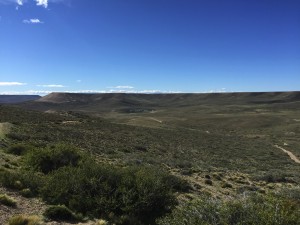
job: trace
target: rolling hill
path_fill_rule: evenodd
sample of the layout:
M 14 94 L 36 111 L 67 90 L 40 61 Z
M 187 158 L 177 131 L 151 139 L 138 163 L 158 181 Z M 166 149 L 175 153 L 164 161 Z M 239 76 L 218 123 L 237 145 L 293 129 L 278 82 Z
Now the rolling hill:
M 42 97 L 38 96 L 39 95 L 0 95 L 0 104 L 4 104 L 2 103 L 9 104 L 18 103 L 28 101 L 36 100 Z
M 183 108 L 204 105 L 217 105 L 221 106 L 228 105 L 244 105 L 248 104 L 252 105 L 257 104 L 273 104 L 277 105 L 284 104 L 300 104 L 300 92 L 244 92 L 239 93 L 219 93 L 197 94 L 192 94 L 188 93 L 184 94 L 127 94 L 121 93 L 99 94 L 86 94 L 64 93 L 53 93 L 38 99 L 34 102 L 23 104 L 24 107 L 32 109 L 45 110 L 55 109 L 60 110 L 75 110 L 91 112 L 119 111 L 120 110 L 124 112 L 133 112 L 135 111 L 140 112 L 152 110 L 156 108 Z
M 175 176 L 172 181 L 181 191 L 175 193 L 180 205 L 193 199 L 200 199 L 204 196 L 209 196 L 213 199 L 221 199 L 221 204 L 237 200 L 244 201 L 246 196 L 258 193 L 264 196 L 281 193 L 287 199 L 291 198 L 292 202 L 299 201 L 300 165 L 298 161 L 300 157 L 300 92 L 262 92 L 256 93 L 178 94 L 86 94 L 54 93 L 35 100 L 11 105 L 0 104 L 0 174 L 0 191 L 16 197 L 20 203 L 24 201 L 18 193 L 22 193 L 15 184 L 24 183 L 24 187 L 34 191 L 36 196 L 44 196 L 45 203 L 53 205 L 52 199 L 59 194 L 48 195 L 53 191 L 67 190 L 54 204 L 64 204 L 79 213 L 88 213 L 80 207 L 82 203 L 91 204 L 102 210 L 109 204 L 101 204 L 97 201 L 93 202 L 95 195 L 102 199 L 108 195 L 99 191 L 108 184 L 114 184 L 115 179 L 124 179 L 124 193 L 131 193 L 134 180 L 129 182 L 125 168 L 136 170 L 142 168 L 137 174 L 143 175 L 136 181 L 144 185 L 140 190 L 144 193 L 145 187 L 161 183 L 150 177 L 144 169 L 151 168 Z M 72 150 L 77 149 L 88 160 L 86 164 L 72 165 L 56 169 L 48 174 L 41 174 L 38 169 L 61 163 L 60 159 L 69 156 L 60 152 L 67 150 L 58 146 L 66 146 Z M 107 171 L 113 171 L 108 181 L 97 178 L 85 179 L 93 174 L 102 177 L 102 166 Z M 16 213 L 17 207 L 0 219 L 0 223 Z M 81 197 L 75 201 L 64 201 L 66 193 L 73 198 Z M 74 193 L 68 191 L 72 186 L 81 187 Z M 41 157 L 41 165 L 37 166 L 35 157 Z M 119 218 L 110 218 L 111 212 L 103 218 L 110 220 Z M 45 192 L 40 192 L 50 185 L 55 185 Z M 15 157 L 15 151 L 25 151 Z M 9 192 L 11 187 L 17 188 L 16 192 Z M 153 196 L 151 187 L 148 196 Z M 34 168 L 38 170 L 28 176 Z M 142 182 L 154 181 L 150 185 Z M 123 208 L 115 211 L 124 213 Z M 81 198 L 83 191 L 87 197 Z M 109 187 L 109 191 L 118 189 Z M 128 201 L 134 204 L 138 200 Z M 140 224 L 157 224 L 145 222 Z M 115 174 L 119 169 L 123 172 Z M 42 215 L 38 210 L 35 214 Z M 123 196 L 115 193 L 116 197 Z M 33 157 L 30 162 L 27 158 Z M 112 204 L 113 211 L 116 205 Z M 139 224 L 132 222 L 126 224 Z M 218 209 L 218 204 L 213 210 Z M 134 207 L 134 211 L 140 208 Z

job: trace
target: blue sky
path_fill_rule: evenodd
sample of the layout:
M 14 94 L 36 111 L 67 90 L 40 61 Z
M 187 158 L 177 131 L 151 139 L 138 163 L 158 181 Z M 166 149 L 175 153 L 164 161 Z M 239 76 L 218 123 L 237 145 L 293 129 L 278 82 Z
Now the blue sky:
M 0 94 L 45 94 L 54 91 L 91 92 L 204 92 L 238 91 L 294 91 L 300 89 L 300 0 L 145 0 L 0 0 Z

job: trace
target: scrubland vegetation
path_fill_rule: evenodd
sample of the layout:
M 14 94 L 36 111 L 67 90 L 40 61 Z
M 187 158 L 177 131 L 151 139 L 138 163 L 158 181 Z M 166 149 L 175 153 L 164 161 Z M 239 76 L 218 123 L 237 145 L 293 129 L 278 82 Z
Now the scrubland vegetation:
M 278 196 L 272 195 L 263 196 L 254 193 L 253 195 L 240 197 L 240 198 L 228 201 L 223 201 L 219 199 L 214 199 L 209 197 L 203 196 L 195 201 L 183 204 L 172 212 L 171 214 L 157 221 L 159 225 L 180 225 L 184 224 L 189 225 L 204 225 L 208 224 L 217 225 L 238 224 L 245 225 L 260 225 L 275 224 L 286 225 L 284 224 L 295 225 L 300 224 L 300 219 L 299 215 L 300 211 L 299 204 L 299 199 L 296 201 Z
M 12 211 L 18 209 L 18 203 L 22 198 L 35 199 L 39 198 L 46 204 L 42 214 L 34 216 L 25 213 L 6 220 L 10 224 L 38 224 L 53 220 L 74 223 L 92 221 L 96 224 L 134 224 L 138 225 L 217 224 L 300 224 L 300 198 L 299 177 L 300 165 L 292 161 L 286 154 L 275 148 L 274 144 L 286 144 L 293 147 L 297 146 L 296 140 L 300 140 L 298 130 L 292 119 L 300 116 L 294 109 L 282 109 L 267 105 L 256 105 L 249 107 L 239 105 L 234 108 L 230 106 L 207 106 L 192 109 L 183 108 L 179 111 L 172 111 L 165 109 L 154 113 L 162 123 L 149 121 L 150 113 L 152 118 L 155 106 L 147 107 L 152 110 L 125 111 L 121 109 L 119 114 L 105 113 L 100 115 L 70 111 L 62 111 L 47 113 L 9 106 L 0 106 L 0 123 L 9 123 L 9 130 L 2 134 L 0 142 L 0 187 L 4 187 L 0 203 Z M 255 107 L 269 112 L 251 114 Z M 8 190 L 21 198 L 10 197 L 4 190 Z M 138 123 L 132 124 L 133 118 L 138 118 Z
M 161 216 L 170 211 L 177 203 L 175 192 L 185 191 L 188 185 L 186 181 L 150 166 L 133 166 L 125 167 L 113 166 L 108 164 L 98 163 L 89 156 L 74 147 L 64 144 L 59 144 L 51 147 L 24 147 L 26 150 L 21 160 L 21 167 L 17 170 L 8 170 L 4 169 L 0 171 L 0 181 L 3 186 L 19 191 L 21 195 L 38 196 L 52 206 L 46 209 L 44 215 L 47 219 L 63 221 L 81 221 L 84 217 L 93 218 L 106 218 L 118 224 L 142 224 L 153 223 L 157 217 Z M 13 205 L 14 201 L 10 200 L 7 196 L 1 196 L 1 203 Z M 19 151 L 7 151 L 13 154 L 19 155 Z M 9 149 L 15 149 L 15 146 Z M 16 147 L 20 148 L 20 144 Z

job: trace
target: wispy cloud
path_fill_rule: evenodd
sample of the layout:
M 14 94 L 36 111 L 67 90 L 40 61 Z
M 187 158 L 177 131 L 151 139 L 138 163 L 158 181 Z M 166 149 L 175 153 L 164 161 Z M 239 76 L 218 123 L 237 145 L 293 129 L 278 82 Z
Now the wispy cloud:
M 41 6 L 45 8 L 47 8 L 50 2 L 51 3 L 63 3 L 68 5 L 70 2 L 70 0 L 31 0 L 29 1 L 35 2 L 37 6 Z M 0 4 L 6 4 L 4 5 L 13 4 L 18 4 L 16 5 L 21 6 L 28 2 L 28 0 L 0 0 Z
M 77 83 L 81 83 L 83 81 L 81 80 L 76 80 Z
M 39 6 L 43 6 L 45 8 L 49 7 L 48 6 L 48 0 L 34 0 L 36 1 L 36 5 Z
M 134 90 L 135 91 L 125 90 L 69 90 L 67 91 L 59 91 L 62 93 L 79 93 L 94 94 L 98 94 L 103 93 L 101 94 L 110 93 L 117 93 L 136 94 L 164 94 L 179 93 L 183 93 L 179 91 L 172 91 L 152 90 L 142 90 L 138 91 Z M 0 92 L 0 94 L 5 95 L 13 95 L 11 94 L 18 95 L 46 95 L 56 91 L 52 90 L 29 90 L 27 91 L 20 91 L 22 92 L 12 91 Z
M 20 6 L 23 6 L 24 0 L 16 0 L 17 6 L 16 5 L 16 10 L 18 10 Z
M 45 23 L 43 22 L 38 19 L 28 19 L 30 20 L 26 19 L 22 21 L 24 22 L 22 23 L 29 24 L 40 24 Z
M 28 90 L 26 91 L 10 91 L 0 92 L 0 95 L 46 95 L 51 93 L 54 91 L 50 91 L 34 90 Z
M 134 87 L 132 86 L 124 85 L 122 86 L 121 84 L 120 86 L 110 87 L 107 88 L 120 89 L 134 89 Z
M 16 82 L 0 82 L 0 86 L 17 86 L 28 85 L 26 83 Z
M 229 92 L 225 89 L 227 88 L 223 88 L 219 89 L 211 90 L 207 91 L 207 93 L 222 93 Z
M 6 4 L 4 5 L 12 4 L 16 4 L 20 6 L 22 6 L 25 2 L 26 4 L 27 0 L 0 0 L 0 4 Z
M 72 91 L 69 92 L 73 93 L 126 93 L 131 94 L 129 93 L 144 94 L 158 94 L 175 93 L 183 93 L 179 91 L 175 91 L 157 90 L 153 90 L 149 89 L 151 90 L 88 90 Z
M 35 86 L 42 87 L 57 88 L 63 88 L 67 86 L 56 84 L 48 84 L 46 85 L 37 85 Z

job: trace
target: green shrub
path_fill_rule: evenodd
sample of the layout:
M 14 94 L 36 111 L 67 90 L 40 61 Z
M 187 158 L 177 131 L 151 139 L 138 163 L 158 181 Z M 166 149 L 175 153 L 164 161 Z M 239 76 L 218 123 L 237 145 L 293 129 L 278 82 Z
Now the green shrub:
M 25 215 L 17 215 L 13 217 L 9 220 L 8 224 L 11 225 L 41 225 L 43 224 L 41 219 L 37 216 L 32 216 L 34 215 L 29 216 Z
M 62 205 L 57 205 L 53 206 L 49 206 L 45 211 L 43 215 L 48 219 L 50 220 L 59 221 L 68 221 L 72 222 L 80 220 L 78 216 L 68 208 L 66 206 Z
M 178 177 L 174 175 L 166 175 L 164 179 L 168 186 L 175 190 L 175 191 L 186 192 L 190 191 L 192 188 L 188 181 L 184 180 L 183 179 Z
M 28 187 L 35 196 L 38 192 L 39 188 L 43 186 L 44 178 L 38 174 L 31 171 L 21 170 L 22 171 L 17 171 L 1 170 L 0 173 L 0 184 L 1 184 L 6 187 L 9 188 L 17 190 L 21 190 Z
M 136 218 L 141 221 L 152 221 L 166 212 L 176 204 L 175 198 L 172 192 L 174 190 L 167 181 L 167 174 L 161 171 L 147 167 L 123 168 L 124 169 L 117 168 L 107 165 L 99 165 L 90 161 L 82 164 L 80 167 L 64 167 L 57 170 L 48 175 L 48 180 L 40 192 L 44 200 L 51 204 L 62 204 L 77 212 L 92 216 L 99 217 L 100 214 L 105 217 L 112 213 L 118 216 L 127 215 L 132 219 Z
M 10 133 L 6 134 L 6 137 L 13 140 L 20 141 L 24 141 L 29 139 L 30 138 L 26 135 L 18 133 Z
M 233 187 L 232 184 L 225 182 L 224 181 L 221 185 L 222 188 L 232 188 Z
M 255 178 L 253 179 L 260 181 L 264 181 L 268 183 L 291 183 L 295 182 L 291 180 L 286 177 L 287 175 L 283 173 L 279 172 L 271 172 L 273 173 L 269 173 L 262 175 L 253 177 Z
M 284 224 L 295 225 L 300 224 L 300 205 L 292 201 L 271 195 L 265 196 L 258 195 L 248 196 L 249 197 L 229 201 L 225 201 L 204 197 L 195 201 L 183 204 L 167 216 L 157 221 L 158 225 L 179 225 L 183 224 L 188 225 L 195 225 L 193 224 L 202 225 L 212 224 L 225 225 L 264 225 L 268 224 L 277 225 L 286 225 Z
M 11 207 L 15 207 L 16 205 L 16 201 L 12 198 L 10 197 L 5 194 L 0 194 L 0 203 L 7 206 Z
M 206 180 L 207 179 L 211 179 L 211 176 L 207 174 L 208 175 L 205 175 Z
M 82 156 L 78 149 L 74 148 L 74 147 L 63 144 L 59 144 L 57 145 L 52 147 L 42 148 L 37 148 L 29 152 L 26 156 L 26 161 L 25 159 L 26 164 L 29 168 L 33 168 L 33 170 L 43 172 L 41 173 L 47 174 L 52 171 L 55 170 L 59 169 L 60 167 L 69 166 L 77 166 Z
M 26 153 L 30 148 L 31 147 L 21 144 L 16 144 L 18 145 L 14 145 L 10 147 L 6 150 L 7 153 L 17 155 L 22 155 Z
M 213 185 L 213 184 L 212 180 L 208 179 L 207 179 L 203 182 L 208 185 Z
M 20 192 L 20 194 L 24 197 L 29 198 L 34 196 L 32 192 L 29 188 L 24 188 L 26 189 L 22 189 Z

